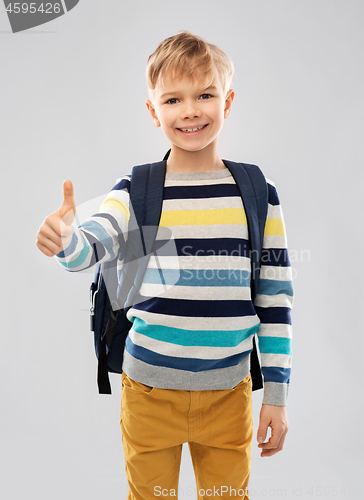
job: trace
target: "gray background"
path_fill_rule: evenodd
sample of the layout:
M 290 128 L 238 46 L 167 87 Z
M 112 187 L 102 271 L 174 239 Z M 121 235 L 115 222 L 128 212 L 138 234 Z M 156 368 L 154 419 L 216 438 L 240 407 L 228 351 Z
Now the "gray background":
M 144 73 L 147 58 L 162 40 L 186 28 L 218 45 L 233 59 L 236 70 L 232 86 L 236 93 L 231 114 L 219 136 L 219 157 L 258 164 L 277 186 L 285 217 L 296 294 L 293 315 L 293 366 L 288 408 L 290 427 L 283 452 L 263 460 L 255 443 L 262 392 L 253 393 L 255 434 L 252 455 L 251 498 L 265 497 L 308 498 L 360 498 L 363 442 L 362 423 L 363 396 L 362 245 L 361 203 L 363 180 L 363 2 L 350 0 L 258 1 L 156 1 L 82 0 L 73 11 L 31 31 L 12 34 L 5 10 L 0 5 L 1 131 L 2 287 L 0 453 L 2 498 L 48 500 L 109 497 L 126 498 L 127 487 L 119 422 L 120 400 L 120 376 L 112 375 L 113 396 L 98 396 L 96 385 L 96 364 L 92 335 L 88 328 L 89 286 L 93 273 L 70 274 L 36 248 L 36 234 L 45 216 L 58 208 L 62 200 L 62 182 L 69 177 L 74 182 L 76 203 L 92 213 L 89 201 L 107 193 L 117 177 L 130 172 L 132 165 L 160 160 L 170 145 L 160 130 L 154 127 L 145 104 L 147 94 Z M 185 444 L 180 478 L 181 498 L 194 498 L 195 481 L 188 450 Z

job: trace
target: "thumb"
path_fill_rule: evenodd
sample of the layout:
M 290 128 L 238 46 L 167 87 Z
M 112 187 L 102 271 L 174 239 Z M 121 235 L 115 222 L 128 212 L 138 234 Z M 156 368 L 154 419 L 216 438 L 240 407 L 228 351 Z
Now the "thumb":
M 268 429 L 270 423 L 270 419 L 266 418 L 263 417 L 265 416 L 261 416 L 260 421 L 259 427 L 257 433 L 257 439 L 258 443 L 263 443 L 265 440 L 267 435 Z
M 66 180 L 63 184 L 63 192 L 64 198 L 59 213 L 61 218 L 66 225 L 71 225 L 73 221 L 75 215 L 76 209 L 74 198 L 74 189 L 71 180 Z

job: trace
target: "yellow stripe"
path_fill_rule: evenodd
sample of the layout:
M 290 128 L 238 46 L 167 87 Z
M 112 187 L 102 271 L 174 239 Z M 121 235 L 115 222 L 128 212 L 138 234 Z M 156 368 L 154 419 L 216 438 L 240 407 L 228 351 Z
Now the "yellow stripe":
M 164 211 L 161 216 L 160 225 L 166 227 L 184 225 L 205 225 L 228 224 L 236 224 L 247 225 L 247 222 L 245 212 L 243 208 L 229 208 L 225 209 L 187 210 Z
M 264 235 L 266 236 L 285 235 L 285 231 L 283 221 L 280 217 L 275 219 L 267 219 L 265 227 Z
M 100 211 L 107 208 L 113 208 L 121 212 L 124 216 L 127 222 L 128 222 L 130 217 L 130 213 L 128 208 L 126 204 L 120 200 L 116 199 L 118 198 L 108 197 L 102 204 L 100 208 Z

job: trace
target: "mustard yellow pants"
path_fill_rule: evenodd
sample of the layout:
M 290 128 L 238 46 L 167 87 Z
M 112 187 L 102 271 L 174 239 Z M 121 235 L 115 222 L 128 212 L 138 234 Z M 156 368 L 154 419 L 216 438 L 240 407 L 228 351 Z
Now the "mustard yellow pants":
M 122 376 L 121 427 L 127 479 L 129 486 L 128 500 L 149 500 L 159 498 L 178 498 L 178 485 L 183 442 L 188 442 L 196 480 L 196 492 L 191 499 L 232 498 L 249 499 L 248 486 L 251 463 L 251 445 L 253 434 L 252 411 L 252 390 L 250 374 L 232 389 L 195 391 L 160 389 L 142 384 L 131 379 L 123 371 Z M 187 492 L 180 491 L 180 498 L 188 497 Z

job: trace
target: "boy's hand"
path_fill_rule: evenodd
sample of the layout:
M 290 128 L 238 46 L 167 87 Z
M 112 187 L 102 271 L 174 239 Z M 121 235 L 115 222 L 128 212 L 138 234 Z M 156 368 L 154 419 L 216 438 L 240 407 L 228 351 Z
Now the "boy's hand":
M 51 257 L 59 253 L 66 245 L 70 240 L 73 231 L 71 226 L 74 219 L 76 207 L 74 200 L 74 194 L 73 185 L 70 180 L 66 180 L 63 184 L 64 199 L 60 208 L 51 214 L 47 216 L 37 234 L 37 239 L 36 244 L 41 251 L 46 255 Z
M 263 449 L 261 457 L 271 456 L 282 450 L 285 438 L 288 431 L 289 425 L 287 412 L 285 406 L 279 406 L 263 404 L 260 414 L 260 423 L 257 434 L 258 447 Z M 269 442 L 264 443 L 267 433 L 268 427 L 271 427 L 271 436 L 268 441 Z

